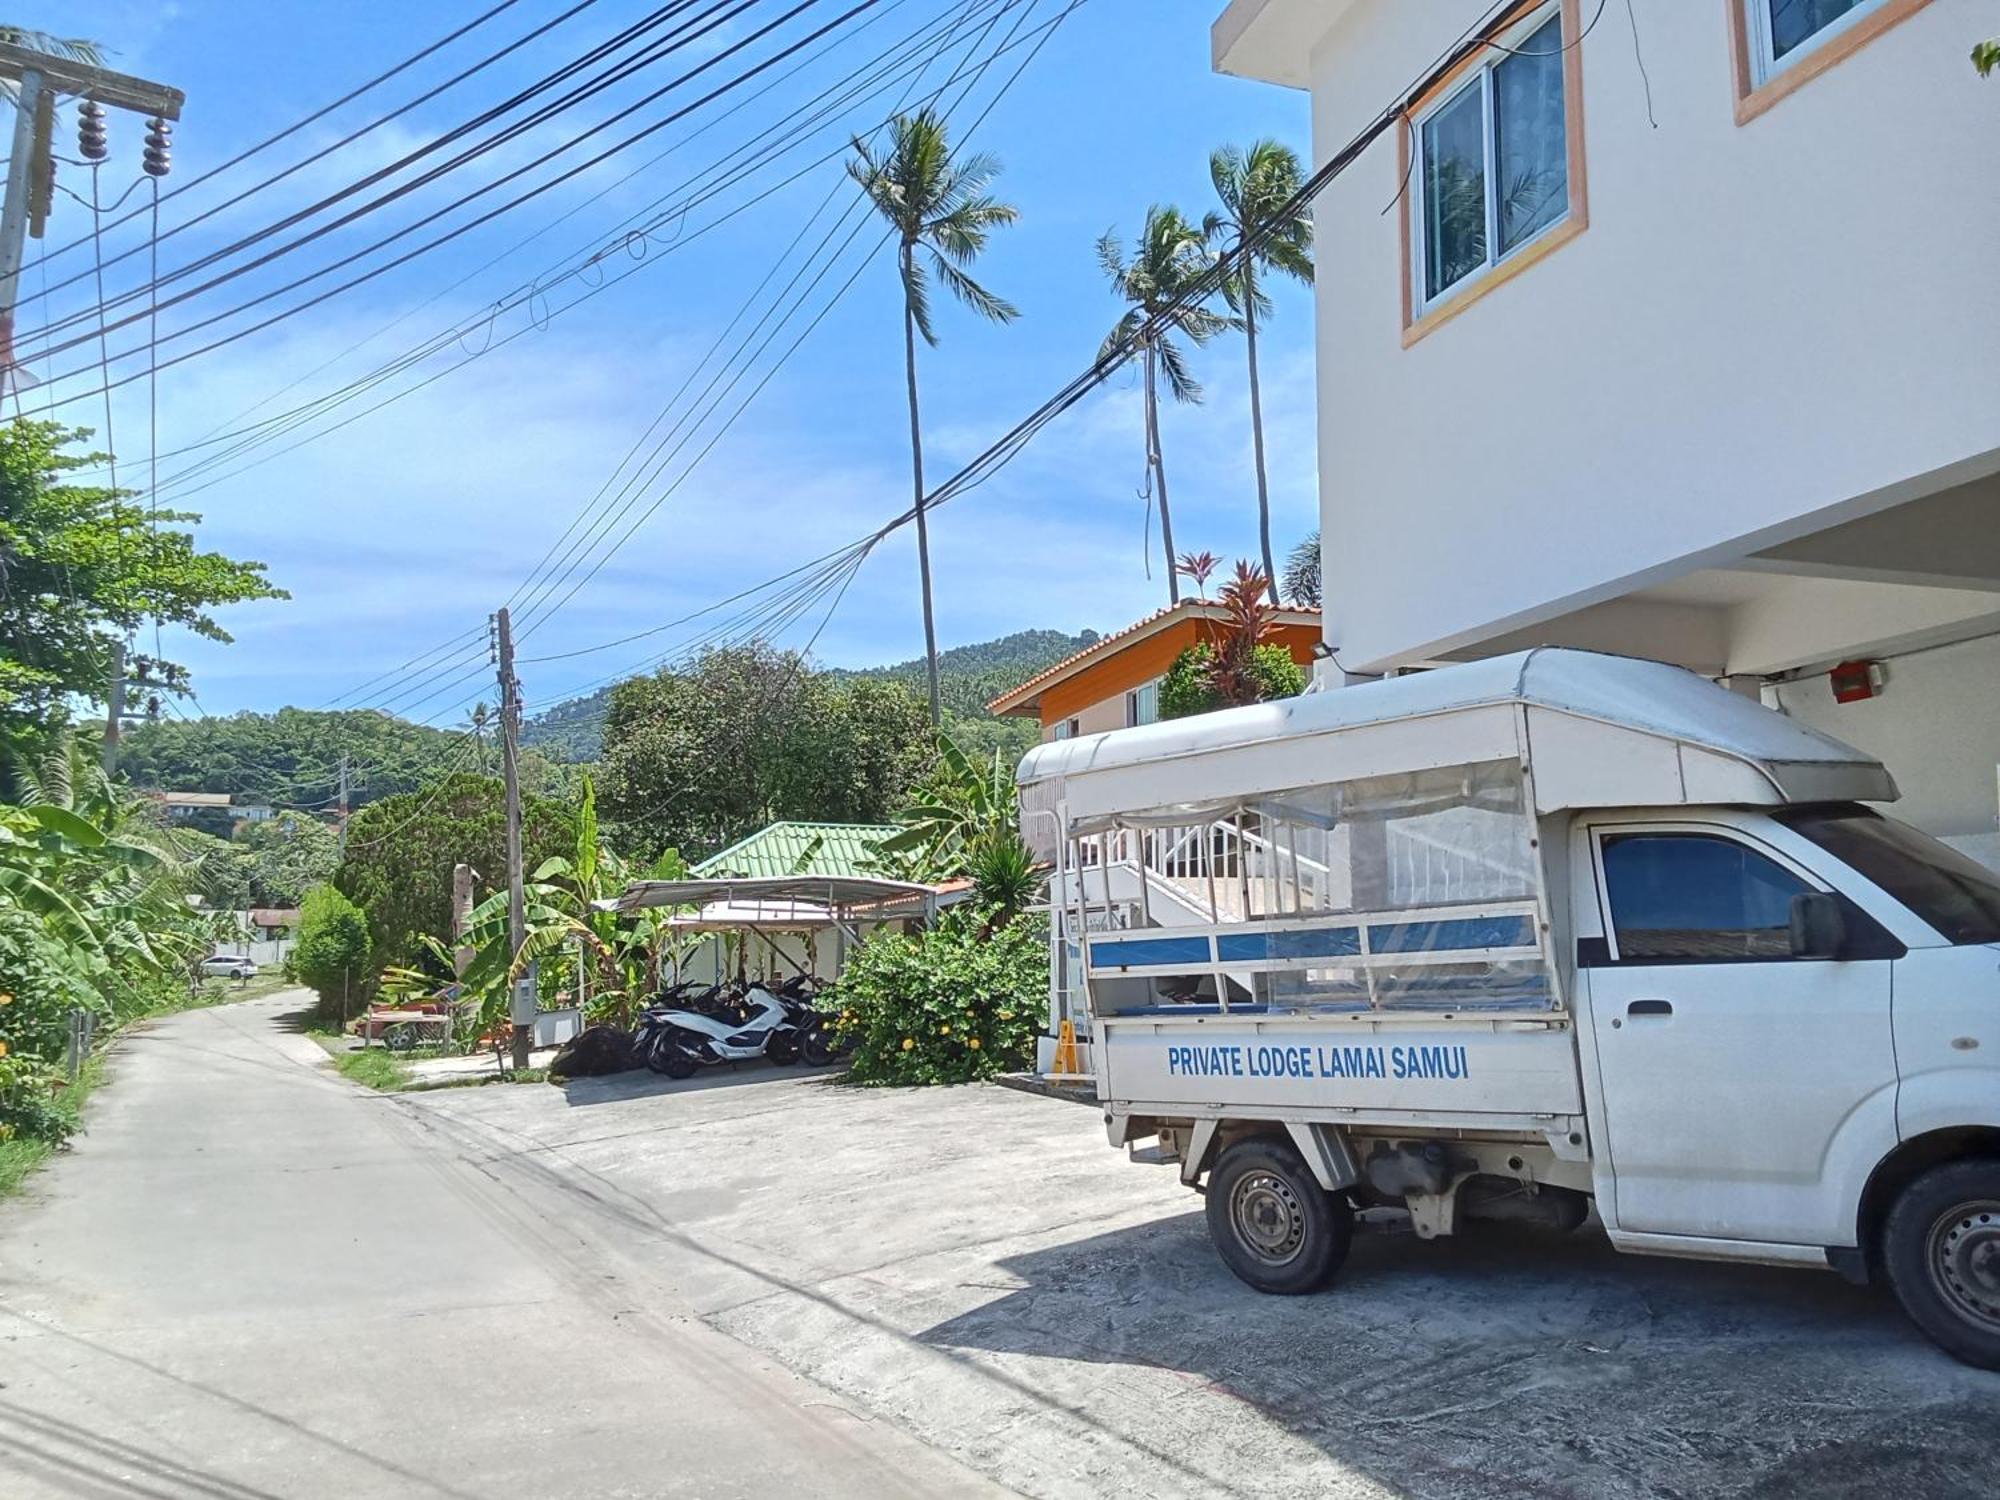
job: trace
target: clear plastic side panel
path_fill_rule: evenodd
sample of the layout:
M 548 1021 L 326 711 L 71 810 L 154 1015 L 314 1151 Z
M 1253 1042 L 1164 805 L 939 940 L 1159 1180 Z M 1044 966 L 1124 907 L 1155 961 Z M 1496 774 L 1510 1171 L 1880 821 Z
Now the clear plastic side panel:
M 1191 1015 L 1202 1009 L 1309 1012 L 1547 1012 L 1560 1007 L 1542 931 L 1541 879 L 1534 820 L 1519 764 L 1508 760 L 1298 788 L 1246 800 L 1126 813 L 1079 831 L 1072 848 L 1084 903 L 1076 927 L 1085 933 L 1092 1009 L 1103 1015 Z

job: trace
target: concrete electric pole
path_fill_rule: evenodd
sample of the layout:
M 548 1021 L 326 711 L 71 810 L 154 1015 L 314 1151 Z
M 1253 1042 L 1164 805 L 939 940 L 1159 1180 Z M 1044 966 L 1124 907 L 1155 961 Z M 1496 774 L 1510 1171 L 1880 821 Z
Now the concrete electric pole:
M 338 799 L 336 805 L 338 821 L 338 832 L 337 851 L 338 857 L 344 859 L 351 810 L 349 760 L 347 753 L 342 752 L 339 764 Z
M 117 72 L 78 59 L 46 53 L 10 42 L 0 42 L 0 80 L 14 86 L 16 110 L 3 204 L 0 208 L 0 387 L 15 379 L 16 307 L 25 240 L 32 226 L 38 238 L 47 213 L 53 169 L 51 145 L 54 99 L 67 94 L 149 115 L 158 131 L 180 116 L 185 97 L 180 90 Z
M 125 645 L 115 640 L 110 647 L 109 685 L 107 691 L 107 714 L 102 746 L 102 768 L 106 778 L 115 776 L 119 759 L 124 703 L 125 675 Z
M 525 907 L 521 809 L 517 763 L 521 710 L 518 681 L 514 672 L 514 653 L 509 609 L 502 607 L 495 616 L 499 683 L 501 698 L 500 720 L 506 809 L 506 851 L 508 870 L 510 951 L 517 959 L 525 940 Z M 528 1067 L 533 1025 L 538 1004 L 536 967 L 531 964 L 523 975 L 514 981 L 511 994 L 512 1060 L 517 1070 Z

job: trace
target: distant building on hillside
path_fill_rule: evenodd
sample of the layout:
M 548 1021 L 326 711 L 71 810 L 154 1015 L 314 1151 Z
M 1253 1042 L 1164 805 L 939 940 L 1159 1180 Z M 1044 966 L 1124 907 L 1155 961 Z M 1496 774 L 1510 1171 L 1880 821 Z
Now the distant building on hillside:
M 171 820 L 186 821 L 204 813 L 222 812 L 227 815 L 232 804 L 230 795 L 225 793 L 167 791 L 152 793 L 153 798 L 160 803 Z

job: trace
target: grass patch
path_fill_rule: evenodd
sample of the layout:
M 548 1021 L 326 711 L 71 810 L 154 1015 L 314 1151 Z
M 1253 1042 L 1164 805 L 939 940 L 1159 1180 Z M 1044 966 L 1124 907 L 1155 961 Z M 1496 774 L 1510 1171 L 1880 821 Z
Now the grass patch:
M 364 1086 L 383 1091 L 395 1091 L 404 1087 L 408 1080 L 407 1068 L 395 1055 L 382 1048 L 372 1047 L 360 1050 L 332 1053 L 336 1069 L 343 1076 Z
M 50 1142 L 36 1139 L 18 1138 L 0 1142 L 0 1199 L 4 1199 L 20 1191 L 28 1178 L 52 1157 L 59 1148 Z M 60 1102 L 61 1109 L 74 1120 L 79 1120 L 86 1100 L 105 1079 L 105 1060 L 101 1053 L 92 1056 L 85 1064 L 76 1082 L 64 1089 Z

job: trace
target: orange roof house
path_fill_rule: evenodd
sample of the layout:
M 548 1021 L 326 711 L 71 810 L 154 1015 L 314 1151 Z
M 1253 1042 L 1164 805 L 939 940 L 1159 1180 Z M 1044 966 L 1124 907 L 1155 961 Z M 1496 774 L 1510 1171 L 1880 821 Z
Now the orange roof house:
M 1098 641 L 990 702 L 994 714 L 1039 718 L 1045 741 L 1150 723 L 1158 717 L 1158 682 L 1184 649 L 1209 638 L 1225 622 L 1226 612 L 1215 601 L 1194 599 L 1166 608 Z M 1286 646 L 1295 661 L 1310 670 L 1322 635 L 1320 610 L 1284 606 L 1276 610 L 1265 643 Z

